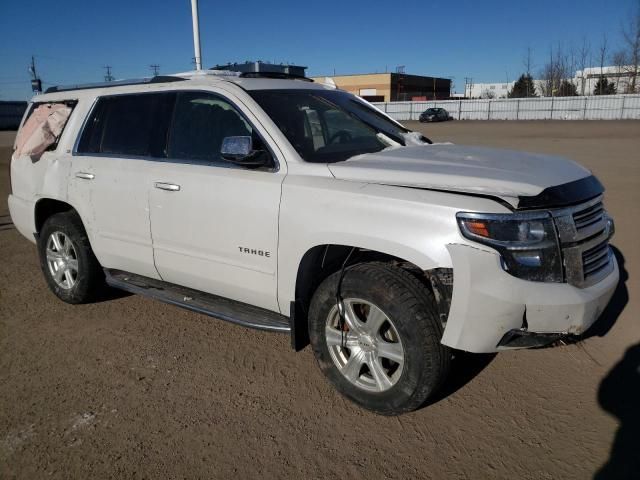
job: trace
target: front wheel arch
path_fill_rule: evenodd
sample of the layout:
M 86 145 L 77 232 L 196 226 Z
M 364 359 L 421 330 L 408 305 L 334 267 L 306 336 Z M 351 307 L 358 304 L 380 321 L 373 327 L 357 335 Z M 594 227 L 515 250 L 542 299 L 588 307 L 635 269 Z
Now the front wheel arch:
M 295 285 L 295 298 L 291 305 L 292 322 L 295 326 L 292 330 L 292 344 L 295 350 L 300 350 L 309 344 L 308 329 L 308 316 L 311 299 L 316 290 L 324 280 L 335 272 L 340 271 L 349 254 L 353 251 L 348 263 L 363 262 L 377 262 L 394 264 L 410 272 L 415 277 L 439 299 L 444 297 L 435 290 L 437 286 L 432 281 L 431 273 L 441 269 L 436 268 L 424 270 L 414 263 L 399 257 L 383 252 L 349 245 L 331 244 L 324 244 L 312 247 L 304 254 L 299 262 Z M 442 306 L 448 314 L 448 304 Z

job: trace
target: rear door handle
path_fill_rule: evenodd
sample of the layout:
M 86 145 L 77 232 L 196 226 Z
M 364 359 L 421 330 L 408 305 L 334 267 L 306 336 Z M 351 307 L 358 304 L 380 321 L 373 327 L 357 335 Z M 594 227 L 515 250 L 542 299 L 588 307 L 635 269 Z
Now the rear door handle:
M 180 185 L 170 183 L 160 182 L 155 182 L 155 188 L 157 188 L 163 190 L 175 192 L 176 191 L 180 191 Z
M 95 175 L 91 173 L 81 172 L 76 172 L 75 176 L 78 178 L 88 180 L 93 180 L 95 177 Z

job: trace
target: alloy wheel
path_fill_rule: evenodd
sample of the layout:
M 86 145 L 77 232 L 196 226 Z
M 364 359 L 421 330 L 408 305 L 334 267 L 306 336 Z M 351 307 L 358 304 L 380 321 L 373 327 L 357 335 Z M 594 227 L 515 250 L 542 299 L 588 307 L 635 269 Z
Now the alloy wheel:
M 349 382 L 362 389 L 375 392 L 383 392 L 393 387 L 398 381 L 402 373 L 405 357 L 403 346 L 397 331 L 391 320 L 379 307 L 365 300 L 353 298 L 343 299 L 344 309 L 344 322 L 341 322 L 337 304 L 329 313 L 325 329 L 325 336 L 330 355 L 336 367 Z
M 76 248 L 69 236 L 57 230 L 51 234 L 47 240 L 46 247 L 46 259 L 49 271 L 53 279 L 58 286 L 66 290 L 73 288 L 77 281 L 78 275 L 78 257 Z

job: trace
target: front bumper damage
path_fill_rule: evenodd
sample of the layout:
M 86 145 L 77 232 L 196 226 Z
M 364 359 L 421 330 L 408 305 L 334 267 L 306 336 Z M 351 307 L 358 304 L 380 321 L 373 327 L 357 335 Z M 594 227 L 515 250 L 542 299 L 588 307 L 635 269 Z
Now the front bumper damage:
M 448 248 L 453 264 L 454 278 L 451 305 L 443 337 L 442 343 L 453 348 L 476 353 L 483 353 L 545 345 L 567 336 L 580 335 L 595 322 L 611 298 L 618 282 L 619 272 L 615 258 L 612 254 L 613 271 L 598 283 L 586 288 L 580 288 L 564 283 L 547 283 L 527 281 L 514 277 L 503 270 L 500 264 L 500 256 L 495 252 L 464 244 L 449 244 Z

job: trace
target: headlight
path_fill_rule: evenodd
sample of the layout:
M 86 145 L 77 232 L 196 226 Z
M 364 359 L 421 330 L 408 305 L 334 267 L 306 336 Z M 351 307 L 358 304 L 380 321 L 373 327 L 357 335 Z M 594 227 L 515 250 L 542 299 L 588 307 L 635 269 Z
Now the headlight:
M 516 277 L 532 281 L 551 282 L 563 282 L 563 269 L 558 240 L 552 218 L 549 213 L 542 212 L 499 214 L 491 214 L 459 212 L 456 217 L 463 236 L 473 241 L 487 245 L 495 249 L 500 253 L 504 270 Z

